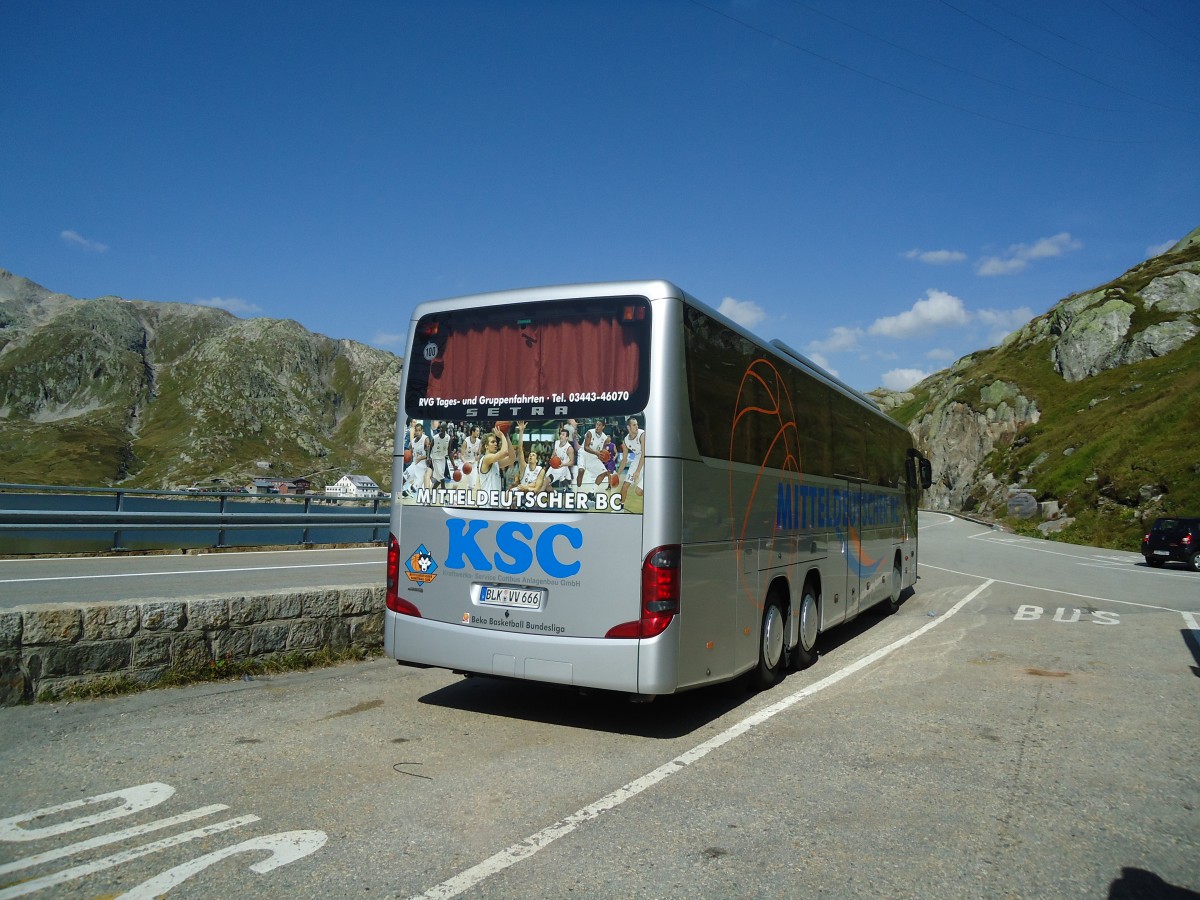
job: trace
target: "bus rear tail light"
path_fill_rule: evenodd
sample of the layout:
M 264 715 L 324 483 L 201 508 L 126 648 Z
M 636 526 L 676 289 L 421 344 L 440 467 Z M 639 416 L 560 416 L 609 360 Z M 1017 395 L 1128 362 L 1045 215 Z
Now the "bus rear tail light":
M 393 612 L 420 618 L 421 614 L 415 605 L 399 596 L 398 592 L 400 572 L 400 551 L 398 542 L 394 535 L 389 534 L 388 549 L 386 567 L 386 587 L 385 604 L 387 609 Z
M 680 610 L 681 550 L 680 545 L 669 545 L 656 548 L 647 555 L 642 566 L 641 583 L 641 619 L 616 625 L 606 633 L 606 638 L 647 638 L 656 636 L 665 630 Z

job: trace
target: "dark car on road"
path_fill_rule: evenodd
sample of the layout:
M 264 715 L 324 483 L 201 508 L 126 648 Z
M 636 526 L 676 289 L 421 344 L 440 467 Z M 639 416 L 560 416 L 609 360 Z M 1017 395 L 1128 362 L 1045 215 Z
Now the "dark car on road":
M 1192 571 L 1200 571 L 1200 518 L 1158 518 L 1143 539 L 1141 551 L 1148 565 L 1158 567 L 1169 561 L 1177 561 L 1185 563 Z

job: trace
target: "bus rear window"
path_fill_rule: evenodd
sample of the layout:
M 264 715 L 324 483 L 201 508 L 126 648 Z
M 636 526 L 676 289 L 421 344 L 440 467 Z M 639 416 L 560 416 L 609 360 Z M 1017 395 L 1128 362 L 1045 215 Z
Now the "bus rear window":
M 477 420 L 567 417 L 582 418 L 644 408 L 648 395 L 648 367 L 650 308 L 644 297 L 585 299 L 458 310 L 427 314 L 419 320 L 406 364 L 408 368 L 405 407 L 408 416 Z

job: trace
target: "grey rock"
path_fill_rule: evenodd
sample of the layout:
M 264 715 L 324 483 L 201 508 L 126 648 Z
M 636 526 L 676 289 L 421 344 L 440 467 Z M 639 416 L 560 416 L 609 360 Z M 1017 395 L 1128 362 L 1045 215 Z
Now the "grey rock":
M 1180 271 L 1153 280 L 1139 293 L 1147 308 L 1159 308 L 1164 311 L 1179 312 L 1188 312 L 1200 309 L 1200 276 L 1190 271 Z

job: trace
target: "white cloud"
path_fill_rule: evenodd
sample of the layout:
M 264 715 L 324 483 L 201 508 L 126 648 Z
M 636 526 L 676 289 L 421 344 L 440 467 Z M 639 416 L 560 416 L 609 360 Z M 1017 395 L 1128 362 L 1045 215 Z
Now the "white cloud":
M 762 307 L 752 301 L 742 301 L 729 297 L 725 297 L 718 308 L 721 313 L 740 325 L 748 329 L 753 329 L 766 318 L 766 314 Z
M 1049 258 L 1056 257 L 1083 247 L 1082 242 L 1071 237 L 1069 233 L 1063 232 L 1052 237 L 1040 239 L 1027 249 L 1024 245 L 1016 245 L 1013 249 L 1030 259 Z
M 905 391 L 932 374 L 919 369 L 907 368 L 898 368 L 886 372 L 883 376 L 883 386 L 894 391 Z
M 262 311 L 259 306 L 237 298 L 225 298 L 216 297 L 195 301 L 197 305 L 220 308 L 236 315 L 251 315 Z
M 109 247 L 102 243 L 87 238 L 73 230 L 65 230 L 60 233 L 61 239 L 66 243 L 71 246 L 77 247 L 88 252 L 101 253 L 108 251 Z
M 976 265 L 977 274 L 987 276 L 1015 274 L 1027 268 L 1030 261 L 1034 260 L 1057 257 L 1082 248 L 1084 244 L 1065 231 L 1052 236 L 1039 239 L 1031 244 L 1015 244 L 1010 246 L 1005 254 L 981 258 Z
M 838 326 L 831 330 L 830 337 L 822 341 L 811 341 L 807 346 L 810 355 L 826 353 L 845 352 L 857 349 L 863 334 L 863 329 Z
M 930 288 L 925 299 L 916 301 L 911 309 L 898 315 L 879 318 L 868 328 L 869 334 L 900 338 L 918 336 L 943 327 L 964 325 L 970 321 L 970 314 L 965 310 L 961 300 L 943 291 Z
M 406 339 L 406 335 L 398 333 L 376 332 L 371 341 L 374 344 L 387 347 L 398 346 L 402 345 Z
M 967 258 L 965 253 L 960 251 L 946 250 L 923 251 L 919 249 L 913 249 L 902 255 L 906 258 L 933 265 L 944 265 L 962 262 Z
M 1147 258 L 1158 256 L 1170 250 L 1177 242 L 1176 240 L 1169 240 L 1160 244 L 1151 246 L 1146 249 Z
M 956 352 L 948 348 L 935 348 L 926 352 L 925 357 L 931 361 L 940 362 L 947 362 L 955 360 L 957 356 Z
M 835 377 L 840 378 L 839 372 L 830 365 L 828 359 L 818 352 L 807 354 L 807 357 L 815 364 Z
M 978 319 L 990 329 L 988 339 L 991 344 L 998 344 L 1011 333 L 1025 325 L 1034 318 L 1034 313 L 1031 308 L 1023 306 L 1015 309 L 1006 310 L 983 309 L 976 313 Z
M 1017 258 L 1009 259 L 1002 259 L 998 257 L 985 257 L 978 261 L 976 268 L 977 274 L 984 276 L 993 276 L 1015 274 L 1024 270 L 1028 265 L 1026 260 Z

